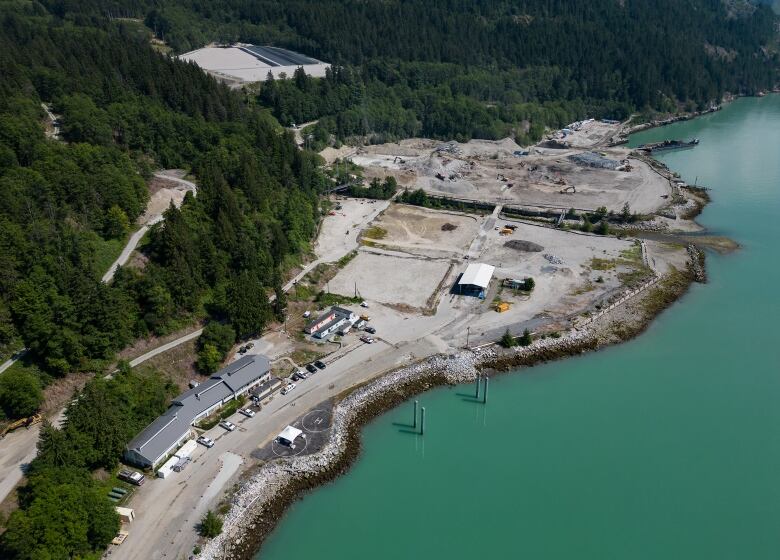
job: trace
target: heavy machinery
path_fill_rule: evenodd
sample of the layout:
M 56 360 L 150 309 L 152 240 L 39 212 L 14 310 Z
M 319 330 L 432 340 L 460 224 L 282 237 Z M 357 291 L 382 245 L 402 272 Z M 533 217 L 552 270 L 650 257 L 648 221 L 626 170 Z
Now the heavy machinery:
M 568 186 L 560 190 L 561 195 L 562 194 L 572 194 L 576 193 L 576 188 L 573 186 Z
M 0 440 L 7 434 L 19 428 L 24 427 L 28 428 L 42 420 L 42 414 L 34 414 L 33 416 L 16 420 L 1 430 L 0 431 Z

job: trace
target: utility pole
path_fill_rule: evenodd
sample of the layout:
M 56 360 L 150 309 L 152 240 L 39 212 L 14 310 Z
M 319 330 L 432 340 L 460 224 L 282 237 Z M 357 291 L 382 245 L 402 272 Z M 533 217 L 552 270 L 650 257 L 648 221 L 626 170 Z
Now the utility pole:
M 470 331 L 470 326 L 467 326 L 467 339 L 466 346 L 468 349 L 469 345 Z

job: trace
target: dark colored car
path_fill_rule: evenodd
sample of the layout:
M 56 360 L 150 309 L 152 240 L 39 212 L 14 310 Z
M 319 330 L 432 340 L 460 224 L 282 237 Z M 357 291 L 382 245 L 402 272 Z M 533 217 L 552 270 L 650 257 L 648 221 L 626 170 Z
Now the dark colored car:
M 371 334 L 376 334 L 376 329 L 373 327 L 372 327 L 369 326 L 364 329 L 365 331 Z
M 326 368 L 326 365 L 321 361 L 318 360 L 314 362 L 314 364 L 315 366 L 320 369 L 323 370 Z
M 312 364 L 310 363 L 305 366 L 308 371 L 312 373 L 316 373 L 318 371 L 314 364 Z

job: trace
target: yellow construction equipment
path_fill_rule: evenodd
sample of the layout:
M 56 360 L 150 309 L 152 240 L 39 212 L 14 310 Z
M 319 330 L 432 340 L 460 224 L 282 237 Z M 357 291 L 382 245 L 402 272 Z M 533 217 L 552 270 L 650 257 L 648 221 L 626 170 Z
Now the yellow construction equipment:
M 0 440 L 7 434 L 19 428 L 24 427 L 28 428 L 32 425 L 36 424 L 42 420 L 42 414 L 36 414 L 30 417 L 19 419 L 15 421 L 8 425 L 0 431 Z
M 495 304 L 494 308 L 496 312 L 501 313 L 502 313 L 509 310 L 510 306 L 511 305 L 507 302 L 499 302 Z
M 504 227 L 499 231 L 500 235 L 510 235 L 515 231 L 511 228 Z

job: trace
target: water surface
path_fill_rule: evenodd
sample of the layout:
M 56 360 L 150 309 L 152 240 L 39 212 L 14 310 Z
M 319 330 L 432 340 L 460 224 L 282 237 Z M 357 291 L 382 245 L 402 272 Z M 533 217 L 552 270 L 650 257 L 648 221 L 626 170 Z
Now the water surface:
M 474 387 L 441 388 L 418 397 L 429 413 L 425 438 L 405 433 L 397 424 L 411 420 L 411 403 L 383 415 L 364 430 L 364 452 L 349 474 L 296 503 L 257 558 L 326 560 L 424 558 L 472 559 L 476 558 L 730 560 L 780 559 L 780 339 L 776 325 L 780 312 L 780 95 L 759 99 L 743 99 L 712 115 L 633 136 L 631 145 L 668 138 L 700 137 L 697 149 L 665 154 L 660 158 L 687 181 L 711 186 L 713 200 L 699 220 L 710 229 L 736 239 L 744 248 L 731 256 L 708 255 L 709 285 L 696 285 L 681 301 L 659 317 L 641 338 L 611 349 L 493 379 L 487 407 L 462 397 Z

